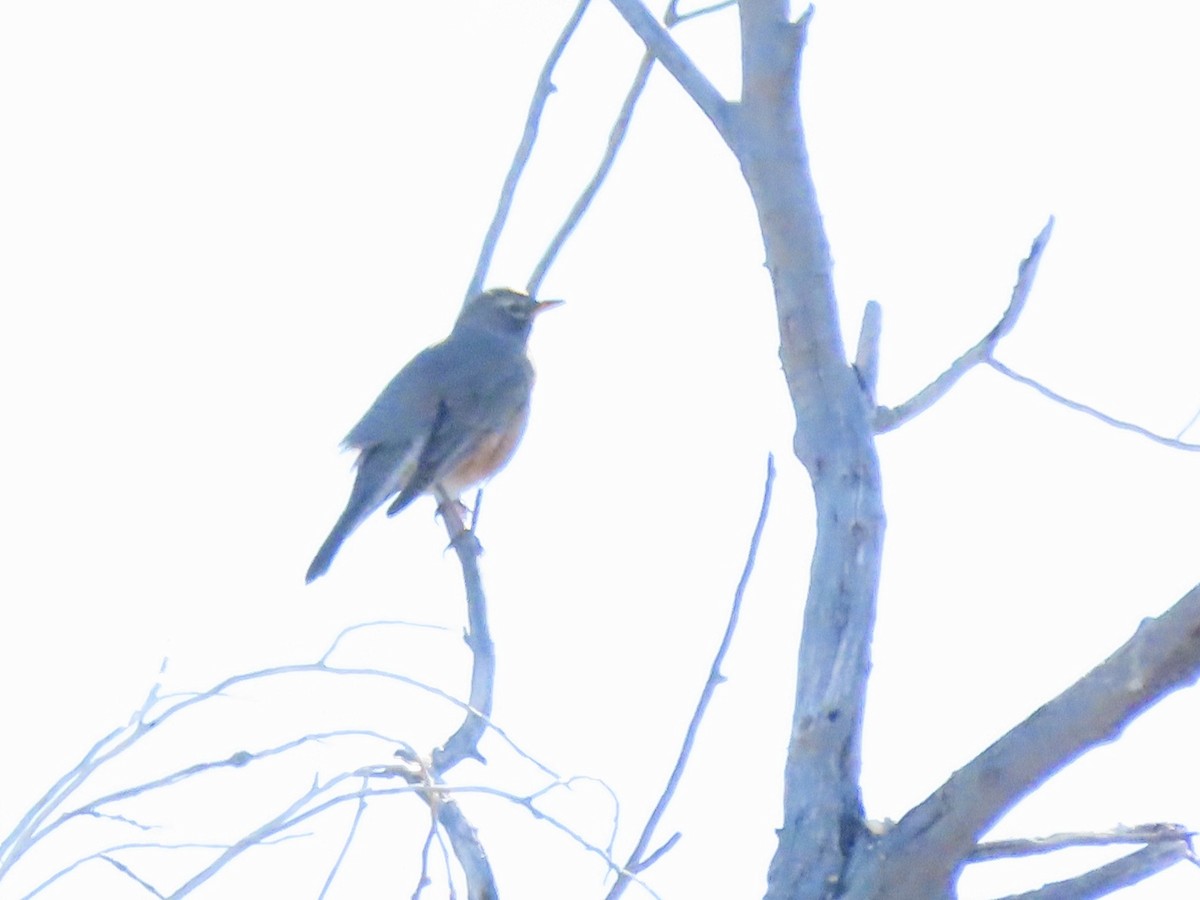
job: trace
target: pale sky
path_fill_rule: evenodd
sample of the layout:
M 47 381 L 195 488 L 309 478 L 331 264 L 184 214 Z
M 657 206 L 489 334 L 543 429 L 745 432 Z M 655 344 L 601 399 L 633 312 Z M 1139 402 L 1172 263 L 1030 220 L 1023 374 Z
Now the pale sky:
M 351 459 L 337 443 L 410 355 L 445 335 L 462 297 L 543 60 L 572 3 L 438 3 L 118 2 L 0 4 L 0 347 L 7 437 L 1 477 L 7 627 L 0 629 L 5 731 L 0 836 L 102 736 L 130 719 L 169 658 L 163 692 L 201 691 L 233 672 L 316 659 L 343 627 L 386 618 L 438 625 L 446 631 L 391 627 L 347 646 L 347 662 L 384 666 L 465 696 L 468 669 L 458 569 L 428 500 L 360 529 L 323 580 L 306 589 L 302 574 L 349 493 Z M 751 204 L 732 157 L 674 81 L 656 71 L 613 175 L 542 289 L 569 302 L 537 323 L 530 350 L 540 375 L 524 445 L 489 488 L 479 532 L 499 664 L 494 718 L 523 749 L 557 772 L 602 779 L 622 801 L 616 855 L 624 860 L 668 774 L 721 633 L 759 503 L 767 452 L 778 458 L 775 503 L 725 675 L 660 838 L 684 837 L 644 878 L 663 897 L 760 897 L 774 840 L 814 516 L 805 472 L 790 454 L 790 411 L 777 360 L 774 314 Z M 883 304 L 881 402 L 900 403 L 996 323 L 1030 242 L 1052 213 L 1058 222 L 1025 314 L 997 357 L 1070 397 L 1174 436 L 1200 408 L 1200 309 L 1196 14 L 1180 4 L 872 2 L 821 3 L 811 28 L 802 84 L 806 124 L 850 346 L 865 300 Z M 1089 669 L 1197 582 L 1198 458 L 1108 428 L 982 369 L 908 427 L 879 439 L 889 520 L 865 744 L 863 791 L 871 818 L 898 818 L 990 742 Z M 172 732 L 165 729 L 81 798 L 308 731 L 368 726 L 428 750 L 447 736 L 459 713 L 410 691 L 311 678 L 233 693 Z M 521 286 L 598 158 L 642 48 L 608 4 L 596 0 L 562 63 L 543 132 L 488 284 Z M 1016 837 L 1164 820 L 1200 827 L 1194 741 L 1200 692 L 1176 694 L 1016 808 L 997 833 Z M 324 776 L 389 759 L 378 744 L 319 748 L 128 807 L 162 842 L 234 840 Z M 464 798 L 507 897 L 603 897 L 603 866 L 559 833 L 502 800 Z M 414 798 L 373 801 L 330 899 L 411 895 L 428 811 Z M 316 896 L 346 834 L 352 805 L 311 823 L 311 837 L 250 851 L 194 897 Z M 736 12 L 682 25 L 677 36 L 722 91 L 737 92 Z M 962 900 L 1027 890 L 1105 858 L 1104 854 L 968 870 Z M 603 788 L 583 784 L 544 805 L 594 844 L 607 844 L 612 804 Z M 545 780 L 491 736 L 488 766 L 463 765 L 453 782 L 529 794 Z M 0 880 L 0 900 L 22 897 L 98 833 L 79 827 Z M 128 880 L 94 862 L 39 898 L 147 896 Z M 128 855 L 124 860 L 169 890 L 205 857 Z M 1182 865 L 1121 898 L 1194 898 L 1200 873 Z M 446 896 L 441 867 L 424 897 Z

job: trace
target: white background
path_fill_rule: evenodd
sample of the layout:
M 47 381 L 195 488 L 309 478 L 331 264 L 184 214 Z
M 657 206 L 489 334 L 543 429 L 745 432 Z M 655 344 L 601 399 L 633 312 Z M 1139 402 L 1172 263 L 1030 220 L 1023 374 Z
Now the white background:
M 229 673 L 316 658 L 343 626 L 382 618 L 441 624 L 446 631 L 388 628 L 348 646 L 346 662 L 385 666 L 465 695 L 461 587 L 430 501 L 362 527 L 321 582 L 305 589 L 302 572 L 348 494 L 351 461 L 336 444 L 399 366 L 452 322 L 519 132 L 535 76 L 572 4 L 551 2 L 430 4 L 231 2 L 11 2 L 0 6 L 0 361 L 4 398 L 0 525 L 3 541 L 1 834 L 101 736 L 129 719 L 169 658 L 163 691 L 203 690 Z M 617 855 L 624 858 L 665 780 L 721 631 L 757 509 L 768 450 L 780 462 L 774 509 L 722 685 L 661 836 L 685 836 L 645 877 L 664 898 L 761 896 L 773 843 L 813 520 L 805 473 L 790 455 L 789 406 L 778 367 L 772 302 L 751 206 L 732 157 L 677 85 L 656 72 L 615 172 L 542 289 L 569 304 L 540 321 L 530 348 L 540 374 L 529 432 L 514 462 L 489 488 L 480 528 L 499 664 L 495 718 L 523 748 L 557 771 L 602 778 L 622 800 Z M 1173 436 L 1200 407 L 1196 15 L 1181 4 L 1016 3 L 828 2 L 817 10 L 804 63 L 804 116 L 850 345 L 866 299 L 884 305 L 882 403 L 901 402 L 995 324 L 1032 238 L 1052 212 L 1059 221 L 1026 313 L 998 357 L 1070 396 Z M 928 414 L 880 440 L 889 523 L 862 776 L 869 816 L 897 818 L 1004 731 L 1077 678 L 1197 581 L 1197 458 L 1103 426 L 980 369 Z M 342 679 L 294 679 L 269 690 L 239 690 L 154 740 L 96 785 L 95 793 L 324 727 L 372 727 L 426 750 L 445 738 L 458 713 L 408 692 Z M 539 146 L 489 283 L 520 286 L 596 161 L 642 48 L 608 5 L 597 0 L 561 66 Z M 1089 754 L 1012 813 L 998 833 L 1018 836 L 1164 820 L 1200 826 L 1194 747 L 1200 696 L 1184 692 L 1155 707 L 1114 744 Z M 389 759 L 380 745 L 310 748 L 280 764 L 213 777 L 124 810 L 161 828 L 135 840 L 228 841 L 268 817 L 321 776 Z M 525 811 L 495 799 L 465 798 L 506 897 L 602 897 L 603 866 Z M 373 802 L 330 897 L 410 896 L 427 815 L 414 798 Z M 307 824 L 312 836 L 250 851 L 196 897 L 316 896 L 346 833 L 351 805 Z M 729 11 L 680 27 L 678 37 L 728 97 L 737 93 L 736 13 Z M 961 884 L 965 900 L 1027 889 L 1115 854 L 1079 854 L 1056 862 L 972 868 Z M 20 897 L 94 838 L 91 822 L 50 841 L 0 886 L 0 898 Z M 604 845 L 613 811 L 603 789 L 585 783 L 545 804 L 589 840 Z M 457 780 L 526 794 L 544 782 L 492 737 L 489 767 L 463 766 Z M 104 864 L 92 863 L 41 897 L 147 896 Z M 169 891 L 207 856 L 123 857 Z M 1182 865 L 1126 897 L 1195 897 L 1200 873 Z M 439 863 L 427 896 L 446 896 Z

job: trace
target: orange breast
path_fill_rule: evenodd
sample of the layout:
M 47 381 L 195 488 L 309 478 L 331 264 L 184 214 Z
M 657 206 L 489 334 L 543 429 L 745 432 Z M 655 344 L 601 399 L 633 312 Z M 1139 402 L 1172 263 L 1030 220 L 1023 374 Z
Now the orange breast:
M 442 487 L 451 497 L 456 498 L 464 491 L 488 479 L 506 464 L 513 454 L 525 428 L 528 418 L 527 404 L 505 431 L 491 433 L 479 440 L 475 447 L 449 472 L 439 480 Z

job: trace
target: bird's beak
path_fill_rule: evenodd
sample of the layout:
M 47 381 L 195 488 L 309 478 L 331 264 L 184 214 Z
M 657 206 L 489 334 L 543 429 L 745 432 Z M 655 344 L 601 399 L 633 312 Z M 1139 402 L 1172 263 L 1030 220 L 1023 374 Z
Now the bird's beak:
M 545 311 L 562 305 L 565 301 L 561 299 L 552 299 L 548 300 L 536 301 L 534 305 L 534 314 L 535 316 Z

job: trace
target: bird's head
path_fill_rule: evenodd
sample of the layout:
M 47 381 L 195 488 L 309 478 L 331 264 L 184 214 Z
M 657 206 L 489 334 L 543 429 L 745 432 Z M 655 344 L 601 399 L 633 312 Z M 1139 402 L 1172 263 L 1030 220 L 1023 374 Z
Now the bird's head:
M 485 329 L 492 332 L 527 337 L 531 328 L 533 319 L 543 311 L 561 305 L 564 301 L 555 299 L 539 301 L 535 300 L 527 294 L 507 288 L 493 288 L 473 297 L 463 308 L 455 325 L 455 331 L 464 327 Z

